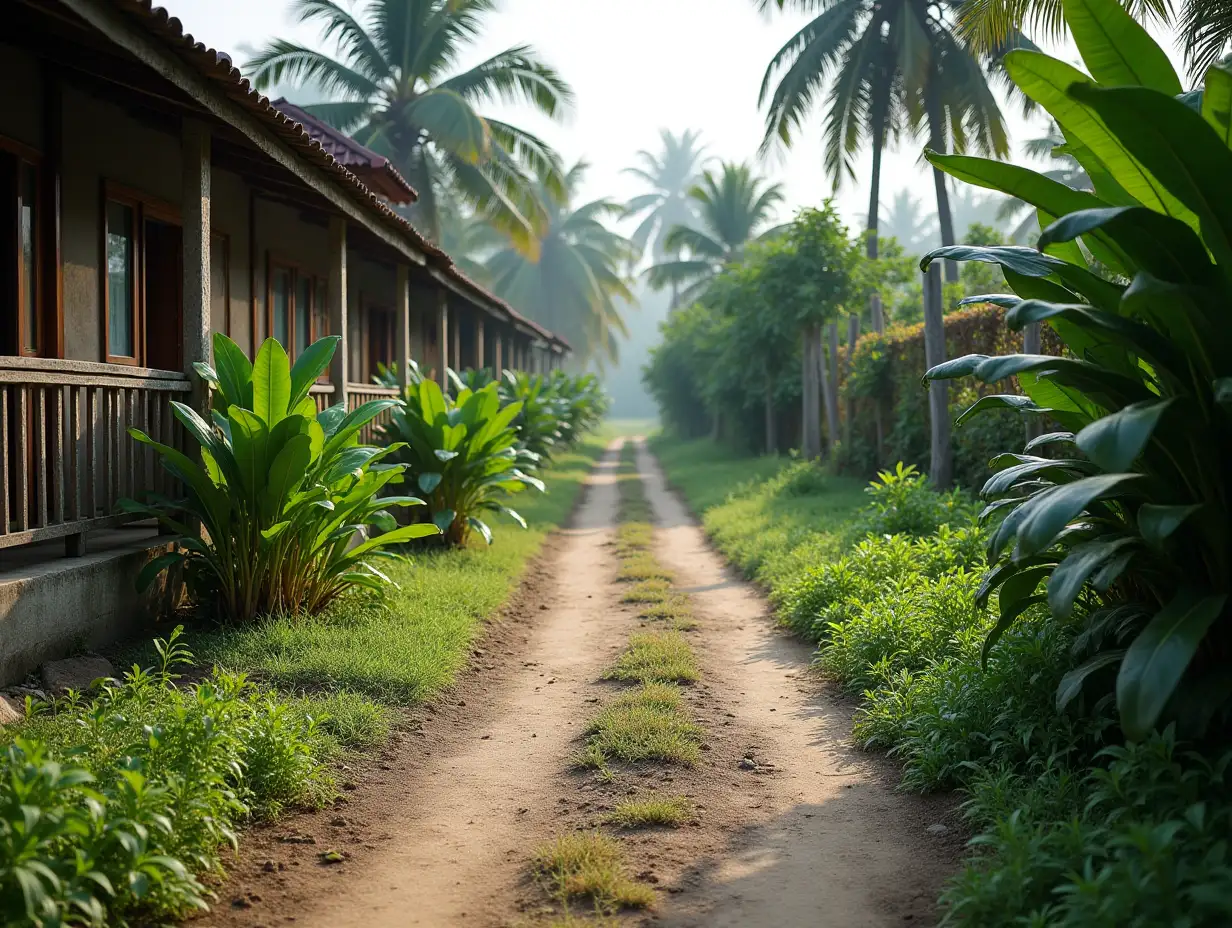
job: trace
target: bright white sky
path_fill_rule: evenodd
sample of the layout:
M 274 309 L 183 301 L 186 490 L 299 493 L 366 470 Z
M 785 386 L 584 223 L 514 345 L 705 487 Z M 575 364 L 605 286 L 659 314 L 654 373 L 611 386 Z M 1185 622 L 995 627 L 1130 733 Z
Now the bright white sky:
M 474 63 L 513 44 L 531 43 L 573 86 L 577 97 L 573 113 L 563 125 L 524 112 L 500 114 L 543 136 L 570 162 L 582 157 L 593 165 L 582 197 L 626 199 L 640 192 L 636 179 L 621 174 L 641 148 L 657 149 L 659 128 L 701 130 L 713 156 L 735 160 L 754 159 L 763 133 L 763 118 L 757 107 L 757 94 L 766 65 L 780 47 L 808 18 L 798 13 L 765 17 L 755 11 L 752 0 L 503 0 L 474 54 Z M 260 45 L 274 35 L 318 45 L 316 28 L 292 23 L 289 0 L 164 0 L 196 38 L 244 62 L 244 49 Z M 805 134 L 788 153 L 763 165 L 763 171 L 786 185 L 785 219 L 799 206 L 818 203 L 831 193 L 822 165 L 819 112 L 814 120 L 818 130 Z M 932 198 L 931 182 L 919 166 L 920 142 L 908 142 L 885 159 L 881 202 L 906 185 L 928 204 Z M 846 184 L 837 196 L 845 220 L 854 226 L 867 208 L 868 158 L 863 157 L 857 184 Z M 1015 144 L 1040 133 L 1010 105 L 1004 108 Z M 1073 49 L 1059 52 L 1072 60 Z

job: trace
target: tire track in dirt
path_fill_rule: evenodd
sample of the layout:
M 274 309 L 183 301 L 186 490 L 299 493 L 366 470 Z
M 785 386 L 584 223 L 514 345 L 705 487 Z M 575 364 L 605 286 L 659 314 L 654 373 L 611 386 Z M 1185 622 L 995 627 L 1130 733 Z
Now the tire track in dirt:
M 767 601 L 753 585 L 741 579 L 707 543 L 704 534 L 666 483 L 654 458 L 642 446 L 638 462 L 658 523 L 658 556 L 690 598 L 700 629 L 694 643 L 702 659 L 704 678 L 726 701 L 740 731 L 753 732 L 750 748 L 759 768 L 732 772 L 756 783 L 760 801 L 746 807 L 744 821 L 721 847 L 705 849 L 684 877 L 692 891 L 670 897 L 660 909 L 658 923 L 670 926 L 829 926 L 845 928 L 933 923 L 938 888 L 956 866 L 962 843 L 952 796 L 921 797 L 895 792 L 898 773 L 894 764 L 855 749 L 850 742 L 852 708 L 810 670 L 811 648 L 778 628 Z M 927 828 L 945 822 L 948 832 L 935 836 Z

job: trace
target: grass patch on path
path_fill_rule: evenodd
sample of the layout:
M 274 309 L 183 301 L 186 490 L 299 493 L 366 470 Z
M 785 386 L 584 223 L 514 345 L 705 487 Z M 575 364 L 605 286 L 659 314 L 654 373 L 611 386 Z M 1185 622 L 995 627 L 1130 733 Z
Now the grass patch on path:
M 702 729 L 690 719 L 678 686 L 654 682 L 621 694 L 599 713 L 587 728 L 587 743 L 578 760 L 579 766 L 604 770 L 611 762 L 634 763 L 656 761 L 690 767 L 699 762 Z
M 550 897 L 563 905 L 579 901 L 590 901 L 598 912 L 609 914 L 624 909 L 649 907 L 655 900 L 654 890 L 648 885 L 637 882 L 628 876 L 622 849 L 616 840 L 596 832 L 564 835 L 539 848 L 533 862 L 534 873 L 546 883 Z
M 687 798 L 680 796 L 662 796 L 655 794 L 621 801 L 605 819 L 606 823 L 625 829 L 633 829 L 657 827 L 680 827 L 688 821 L 693 812 L 693 807 Z
M 693 650 L 683 635 L 676 631 L 636 633 L 630 637 L 629 647 L 607 673 L 606 678 L 627 682 L 646 683 L 695 683 L 699 677 L 699 666 Z

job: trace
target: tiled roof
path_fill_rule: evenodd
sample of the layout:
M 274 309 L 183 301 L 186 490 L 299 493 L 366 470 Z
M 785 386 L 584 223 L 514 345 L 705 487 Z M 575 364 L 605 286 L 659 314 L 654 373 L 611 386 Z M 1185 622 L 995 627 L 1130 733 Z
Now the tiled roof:
M 327 153 L 357 176 L 368 187 L 391 203 L 406 204 L 414 202 L 418 197 L 417 193 L 395 168 L 388 158 L 373 151 L 284 98 L 272 101 L 272 106 L 301 125 L 311 138 L 318 142 Z
M 389 207 L 351 171 L 306 130 L 303 124 L 281 112 L 263 95 L 259 93 L 233 64 L 229 56 L 196 41 L 177 18 L 148 0 L 108 0 L 113 6 L 131 16 L 152 35 L 173 50 L 179 58 L 209 80 L 233 102 L 243 107 L 299 156 L 331 176 L 353 200 L 424 255 L 429 265 L 438 269 L 481 302 L 486 303 L 533 330 L 543 339 L 566 349 L 571 348 L 564 339 L 521 315 L 508 304 L 467 277 L 443 251 L 428 241 L 405 219 Z

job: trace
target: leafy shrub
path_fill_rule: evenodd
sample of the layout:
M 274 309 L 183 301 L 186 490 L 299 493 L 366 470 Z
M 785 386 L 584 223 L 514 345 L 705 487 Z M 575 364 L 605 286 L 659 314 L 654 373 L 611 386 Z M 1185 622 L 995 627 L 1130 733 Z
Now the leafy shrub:
M 861 532 L 884 535 L 899 534 L 922 536 L 932 534 L 941 524 L 970 522 L 976 514 L 965 502 L 959 490 L 941 494 L 930 486 L 926 479 L 914 465 L 905 465 L 900 461 L 893 471 L 882 471 L 866 489 L 871 503 L 858 527 Z
M 474 529 L 490 544 L 493 534 L 481 515 L 488 512 L 503 513 L 525 528 L 525 519 L 504 504 L 508 497 L 531 488 L 543 492 L 543 482 L 520 469 L 519 464 L 538 464 L 538 456 L 529 451 L 514 449 L 518 434 L 512 424 L 522 409 L 520 402 L 501 405 L 496 383 L 491 383 L 475 392 L 463 387 L 455 400 L 442 392 L 438 383 L 424 379 L 415 387 L 409 387 L 404 401 L 396 405 L 389 424 L 381 427 L 381 434 L 428 503 L 430 517 L 450 545 L 464 544 Z
M 199 372 L 213 390 L 212 424 L 184 404 L 172 403 L 173 413 L 200 448 L 201 462 L 132 428 L 129 435 L 159 452 L 164 467 L 183 484 L 184 500 L 122 501 L 125 510 L 155 517 L 177 534 L 177 550 L 152 559 L 137 578 L 142 589 L 173 565 L 184 565 L 190 585 L 200 598 L 211 600 L 228 620 L 246 621 L 265 614 L 317 613 L 350 588 L 361 587 L 382 594 L 390 582 L 373 565 L 374 559 L 394 556 L 387 547 L 435 531 L 431 526 L 396 527 L 386 508 L 423 504 L 413 497 L 377 497 L 387 486 L 401 479 L 402 467 L 373 466 L 392 450 L 359 446 L 357 436 L 364 425 L 396 403 L 386 400 L 368 403 L 349 414 L 339 405 L 318 414 L 308 389 L 328 366 L 340 338 L 321 339 L 305 350 L 292 368 L 280 343 L 268 338 L 259 351 L 254 366 L 231 339 L 216 333 L 213 345 L 217 369 L 198 363 Z M 370 526 L 386 533 L 352 544 L 357 534 L 366 535 Z M 195 522 L 205 528 L 206 536 L 194 529 Z
M 130 919 L 175 918 L 205 907 L 209 894 L 196 875 L 221 869 L 220 848 L 235 844 L 234 825 L 245 818 L 272 815 L 288 805 L 317 804 L 333 791 L 330 778 L 315 756 L 314 723 L 248 682 L 243 676 L 217 671 L 199 683 L 177 686 L 176 666 L 192 663 L 191 654 L 178 642 L 179 628 L 167 642 L 157 642 L 163 662 L 156 671 L 134 667 L 120 683 L 109 681 L 91 702 L 74 693 L 24 722 L 0 760 L 0 907 L 5 925 L 128 924 Z
M 1017 50 L 1005 57 L 1007 72 L 1025 94 L 1051 113 L 1066 136 L 1068 150 L 1094 180 L 1094 193 L 1077 192 L 1024 168 L 966 156 L 929 154 L 932 164 L 971 182 L 1014 193 L 1055 220 L 1042 233 L 1038 248 L 950 246 L 925 257 L 999 263 L 1014 294 L 998 296 L 1011 330 L 1044 323 L 1063 340 L 1068 356 L 970 354 L 930 370 L 933 379 L 970 376 L 987 385 L 1015 376 L 1026 395 L 989 395 L 972 404 L 959 421 L 988 409 L 1011 409 L 1054 420 L 1061 428 L 998 458 L 983 493 L 998 520 L 988 551 L 995 564 L 984 591 L 999 590 L 1000 618 L 989 634 L 989 648 L 1030 604 L 1045 600 L 1057 619 L 1081 626 L 1074 645 L 1085 662 L 1057 688 L 1063 705 L 1087 686 L 1097 694 L 1113 692 L 1125 733 L 1143 739 L 1153 727 L 1175 721 L 1187 736 L 1226 726 L 1230 708 L 1226 666 L 1232 647 L 1229 457 L 1232 453 L 1232 343 L 1226 335 L 1226 307 L 1232 298 L 1229 197 L 1232 72 L 1217 66 L 1207 72 L 1205 93 L 1177 99 L 1182 87 L 1167 56 L 1115 0 L 1090 0 L 1072 24 L 1076 44 L 1092 76 L 1037 51 Z M 1060 448 L 1062 458 L 1039 457 L 1043 447 Z M 1089 27 L 1088 17 L 1101 17 L 1101 28 Z

